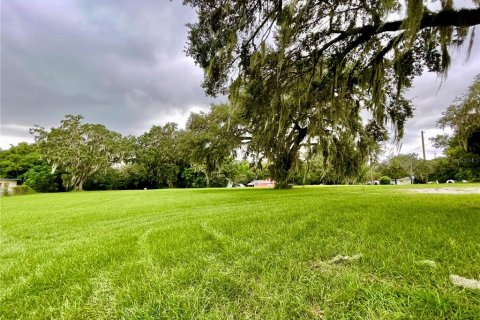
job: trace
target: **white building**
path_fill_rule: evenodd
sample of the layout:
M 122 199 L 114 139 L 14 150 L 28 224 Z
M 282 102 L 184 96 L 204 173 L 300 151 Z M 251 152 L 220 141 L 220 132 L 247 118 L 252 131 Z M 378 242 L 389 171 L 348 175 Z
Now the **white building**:
M 19 179 L 8 179 L 0 178 L 0 195 L 7 194 L 12 194 L 14 189 L 18 184 Z

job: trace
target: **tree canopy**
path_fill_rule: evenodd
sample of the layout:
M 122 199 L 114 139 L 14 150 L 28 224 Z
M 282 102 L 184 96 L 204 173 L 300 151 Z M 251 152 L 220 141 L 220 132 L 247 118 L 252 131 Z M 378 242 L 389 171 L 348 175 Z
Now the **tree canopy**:
M 190 25 L 187 53 L 206 71 L 203 86 L 209 95 L 228 94 L 232 106 L 242 109 L 246 127 L 273 165 L 272 175 L 284 184 L 303 144 L 314 144 L 316 151 L 324 154 L 325 159 L 346 175 L 361 168 L 355 164 L 366 160 L 378 142 L 386 139 L 388 125 L 393 125 L 397 139 L 402 136 L 404 123 L 413 114 L 411 103 L 403 97 L 405 89 L 411 86 L 413 78 L 426 70 L 446 74 L 450 63 L 449 47 L 462 45 L 469 35 L 469 27 L 480 23 L 480 1 L 475 1 L 475 8 L 454 9 L 454 1 L 440 1 L 440 9 L 433 11 L 434 1 L 409 0 L 405 3 L 391 0 L 346 1 L 218 0 L 184 0 L 185 4 L 195 7 L 199 21 Z M 473 40 L 473 30 L 470 34 L 470 47 Z
M 228 105 L 214 105 L 208 113 L 191 113 L 187 123 L 186 130 L 182 138 L 182 143 L 188 151 L 189 157 L 191 162 L 200 166 L 205 173 L 207 186 L 210 186 L 210 182 L 214 173 L 220 169 L 222 165 L 232 159 L 235 155 L 235 149 L 240 146 L 242 131 L 236 117 L 231 115 Z
M 75 189 L 82 190 L 85 180 L 96 172 L 107 169 L 114 163 L 121 161 L 129 151 L 122 142 L 122 138 L 120 134 L 109 130 L 104 126 L 99 124 L 85 124 L 80 121 L 84 118 L 79 115 L 67 115 L 58 128 L 51 128 L 51 130 L 47 130 L 42 127 L 37 126 L 31 129 L 31 133 L 35 135 L 35 140 L 39 147 L 43 158 L 52 166 L 52 174 L 57 168 L 61 168 L 65 173 L 62 177 L 64 185 L 67 189 L 74 187 Z
M 154 126 L 147 132 L 140 136 L 137 140 L 135 162 L 141 166 L 143 174 L 151 187 L 156 187 L 164 185 L 172 187 L 176 181 L 179 173 L 179 164 L 182 160 L 181 151 L 179 144 L 179 134 L 181 134 L 177 127 L 177 123 L 168 123 L 163 126 Z
M 0 178 L 7 178 L 22 179 L 24 174 L 31 168 L 37 165 L 41 165 L 42 162 L 38 146 L 34 144 L 29 144 L 25 142 L 21 142 L 17 146 L 13 146 L 7 150 L 0 150 Z
M 442 128 L 449 127 L 454 131 L 451 135 L 445 134 L 437 136 L 431 139 L 435 147 L 443 149 L 448 158 L 442 160 L 443 166 L 441 180 L 449 179 L 464 180 L 475 180 L 480 178 L 480 75 L 477 75 L 472 83 L 464 94 L 456 99 L 453 104 L 448 107 L 438 122 L 438 126 Z
M 442 117 L 439 119 L 438 124 L 441 128 L 449 127 L 455 131 L 454 138 L 456 143 L 464 148 L 464 150 L 480 155 L 480 74 L 475 77 L 473 82 L 469 87 L 465 94 L 457 98 L 453 104 L 447 108 Z

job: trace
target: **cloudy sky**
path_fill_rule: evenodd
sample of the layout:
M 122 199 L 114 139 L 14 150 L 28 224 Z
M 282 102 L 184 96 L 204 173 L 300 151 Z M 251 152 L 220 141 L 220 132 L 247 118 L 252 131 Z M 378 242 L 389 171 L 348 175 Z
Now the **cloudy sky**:
M 194 21 L 196 12 L 181 5 L 181 1 L 151 0 L 134 1 L 124 0 L 72 0 L 66 1 L 11 0 L 2 2 L 1 15 L 1 136 L 0 147 L 4 149 L 21 141 L 33 141 L 27 130 L 36 124 L 46 127 L 56 126 L 65 114 L 82 114 L 87 122 L 104 124 L 109 128 L 125 134 L 140 135 L 152 126 L 172 121 L 184 124 L 190 111 L 197 111 L 208 108 L 213 99 L 205 96 L 200 85 L 204 73 L 184 53 L 187 34 L 186 23 Z M 435 122 L 454 98 L 464 92 L 475 75 L 480 73 L 480 38 L 478 35 L 470 58 L 467 62 L 465 50 L 454 53 L 452 67 L 444 83 L 433 74 L 427 74 L 417 79 L 414 87 L 409 94 L 417 108 L 414 119 L 410 120 L 402 147 L 401 152 L 421 152 L 420 131 L 426 131 L 426 138 L 436 135 Z M 428 156 L 433 157 L 435 151 L 429 146 L 427 141 Z

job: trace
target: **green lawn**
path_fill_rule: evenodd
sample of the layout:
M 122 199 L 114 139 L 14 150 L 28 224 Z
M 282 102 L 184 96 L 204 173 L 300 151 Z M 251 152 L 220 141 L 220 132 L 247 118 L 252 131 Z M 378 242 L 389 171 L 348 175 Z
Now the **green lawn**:
M 407 187 L 381 186 L 300 188 L 285 191 L 241 189 L 117 191 L 27 195 L 1 198 L 0 319 L 316 319 L 480 319 L 480 290 L 457 288 L 450 283 L 449 274 L 480 280 L 480 195 L 415 194 Z M 337 264 L 329 262 L 334 256 L 362 254 L 361 259 Z M 426 259 L 437 262 L 436 268 L 419 262 Z

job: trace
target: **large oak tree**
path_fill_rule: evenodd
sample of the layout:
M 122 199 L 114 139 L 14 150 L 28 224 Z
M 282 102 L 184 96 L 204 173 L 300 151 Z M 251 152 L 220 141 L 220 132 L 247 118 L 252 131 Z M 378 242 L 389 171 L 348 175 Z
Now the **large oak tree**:
M 52 174 L 60 167 L 65 173 L 62 177 L 63 183 L 66 189 L 73 188 L 77 190 L 83 190 L 83 183 L 94 174 L 100 171 L 105 170 L 115 163 L 119 162 L 123 159 L 131 152 L 127 146 L 126 142 L 119 133 L 108 130 L 105 126 L 98 124 L 94 124 L 82 123 L 83 116 L 78 115 L 67 115 L 61 122 L 59 127 L 48 130 L 42 127 L 37 126 L 29 131 L 35 135 L 35 140 L 38 145 L 43 158 L 52 166 Z
M 205 71 L 204 88 L 209 95 L 228 94 L 233 106 L 240 108 L 247 127 L 273 165 L 272 176 L 284 187 L 302 144 L 312 144 L 338 172 L 351 173 L 356 170 L 356 163 L 366 160 L 376 144 L 386 138 L 386 127 L 393 124 L 397 139 L 402 136 L 404 123 L 412 114 L 412 106 L 403 96 L 404 90 L 411 86 L 412 80 L 425 70 L 446 74 L 450 62 L 449 47 L 462 45 L 468 37 L 470 27 L 480 23 L 480 1 L 474 1 L 475 8 L 456 9 L 453 1 L 428 1 L 410 0 L 405 3 L 391 0 L 371 0 L 363 1 L 347 0 L 333 1 L 313 0 L 293 1 L 271 0 L 184 0 L 185 4 L 195 7 L 198 14 L 198 22 L 189 25 L 190 29 L 187 52 Z M 474 41 L 472 30 L 469 45 Z

